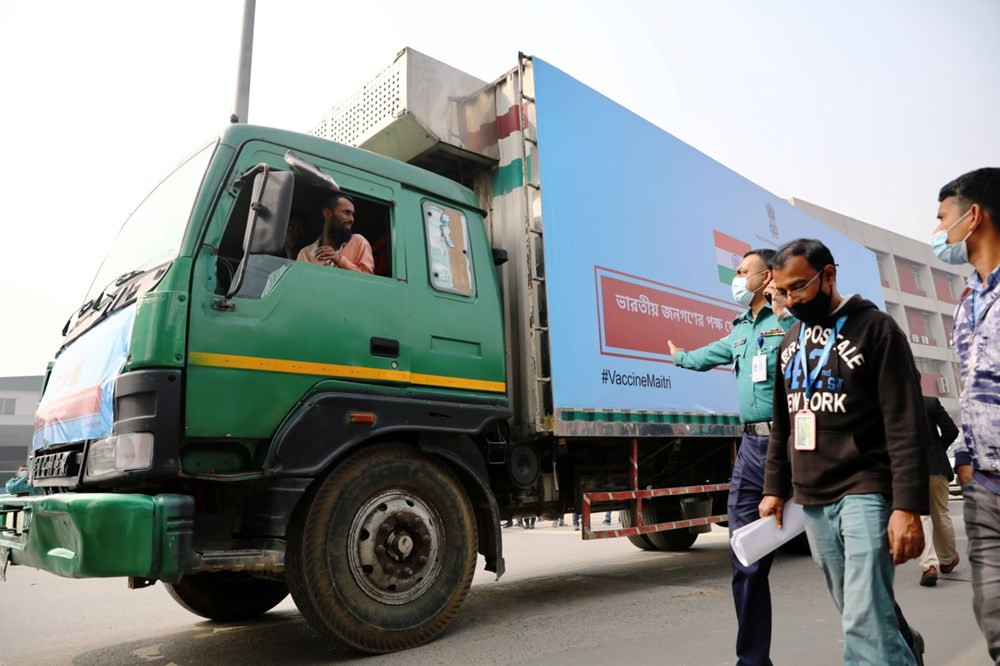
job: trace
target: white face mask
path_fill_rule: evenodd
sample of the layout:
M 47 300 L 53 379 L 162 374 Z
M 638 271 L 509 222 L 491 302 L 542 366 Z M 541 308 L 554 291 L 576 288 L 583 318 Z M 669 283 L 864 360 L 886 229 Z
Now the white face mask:
M 933 252 L 941 261 L 953 265 L 962 265 L 968 262 L 968 248 L 966 242 L 972 232 L 971 230 L 962 240 L 955 243 L 947 243 L 948 235 L 952 228 L 959 224 L 971 211 L 971 209 L 957 219 L 951 226 L 932 235 L 930 244 Z
M 764 284 L 757 290 L 751 291 L 747 289 L 748 280 L 763 274 L 766 270 L 749 277 L 735 277 L 732 282 L 731 285 L 733 299 L 739 304 L 747 308 L 752 301 L 756 292 L 763 288 Z

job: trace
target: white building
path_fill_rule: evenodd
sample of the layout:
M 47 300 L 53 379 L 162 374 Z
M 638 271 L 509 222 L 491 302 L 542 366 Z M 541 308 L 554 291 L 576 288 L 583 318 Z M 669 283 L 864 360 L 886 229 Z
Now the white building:
M 971 266 L 953 266 L 943 263 L 934 256 L 929 245 L 793 197 L 790 203 L 876 253 L 887 311 L 907 334 L 922 379 L 921 383 L 924 395 L 937 397 L 958 424 L 960 411 L 958 404 L 959 370 L 957 357 L 952 347 L 951 337 L 954 312 Z M 929 214 L 925 230 L 928 238 L 936 225 L 933 214 Z M 842 271 L 850 269 L 842 266 L 838 269 Z
M 4 483 L 13 475 L 17 467 L 26 463 L 28 451 L 34 430 L 34 414 L 38 404 L 43 376 L 21 376 L 19 377 L 0 377 L 0 495 Z

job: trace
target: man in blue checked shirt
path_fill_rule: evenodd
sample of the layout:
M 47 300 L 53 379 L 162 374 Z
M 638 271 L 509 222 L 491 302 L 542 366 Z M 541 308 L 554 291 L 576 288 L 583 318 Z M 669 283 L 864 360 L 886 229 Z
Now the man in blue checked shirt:
M 931 239 L 932 251 L 944 262 L 957 265 L 971 264 L 975 270 L 969 277 L 954 318 L 953 340 L 961 365 L 961 385 L 960 401 L 964 439 L 960 438 L 955 454 L 955 468 L 965 500 L 963 507 L 972 575 L 973 609 L 993 660 L 1000 665 L 1000 547 L 1000 448 L 1000 317 L 1000 250 L 1000 168 L 983 168 L 965 174 L 944 186 L 939 193 L 938 225 Z
M 773 309 L 765 292 L 772 281 L 768 263 L 776 252 L 770 249 L 754 249 L 745 254 L 732 283 L 733 299 L 748 310 L 733 321 L 734 328 L 728 336 L 699 349 L 686 351 L 677 348 L 672 341 L 668 343 L 674 362 L 678 367 L 701 371 L 732 364 L 738 388 L 739 411 L 744 431 L 734 467 L 727 506 L 730 531 L 759 519 L 758 506 L 762 498 L 765 464 L 769 437 L 777 353 L 782 337 L 795 319 L 779 317 L 777 303 Z M 731 551 L 730 555 L 733 571 L 733 594 L 738 622 L 736 650 L 739 665 L 768 665 L 772 630 L 772 614 L 768 576 L 773 558 L 773 553 L 748 566 L 742 565 Z

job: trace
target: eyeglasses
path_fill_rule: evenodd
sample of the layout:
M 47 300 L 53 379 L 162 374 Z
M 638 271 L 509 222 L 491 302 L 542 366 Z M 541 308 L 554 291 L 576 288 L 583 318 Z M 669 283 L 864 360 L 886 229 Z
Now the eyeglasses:
M 810 279 L 802 285 L 788 290 L 779 288 L 775 288 L 776 295 L 784 299 L 786 299 L 790 297 L 799 300 L 805 293 L 814 281 L 815 282 L 823 273 L 823 268 Z

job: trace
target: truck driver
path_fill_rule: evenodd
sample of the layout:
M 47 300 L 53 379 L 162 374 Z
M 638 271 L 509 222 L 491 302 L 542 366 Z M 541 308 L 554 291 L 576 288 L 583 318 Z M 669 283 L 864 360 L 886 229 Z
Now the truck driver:
M 347 195 L 342 193 L 335 193 L 326 200 L 322 209 L 322 214 L 324 222 L 322 234 L 317 240 L 303 248 L 297 256 L 297 260 L 355 271 L 373 275 L 374 263 L 371 246 L 367 239 L 360 234 L 351 233 L 354 222 L 355 209 L 353 200 Z

